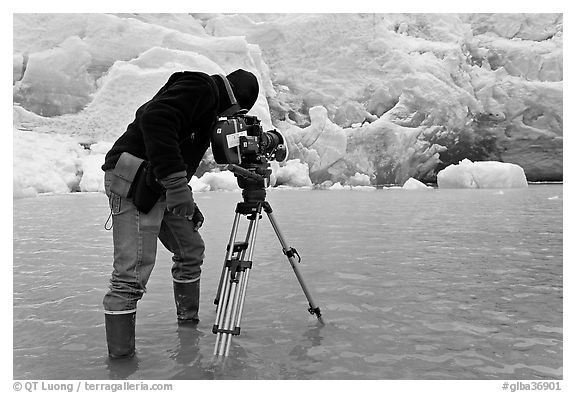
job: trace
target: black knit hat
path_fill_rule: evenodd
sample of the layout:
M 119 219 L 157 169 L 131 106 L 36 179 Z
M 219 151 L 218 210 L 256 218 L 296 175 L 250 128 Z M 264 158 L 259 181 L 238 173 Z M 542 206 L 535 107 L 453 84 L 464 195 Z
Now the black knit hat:
M 230 82 L 235 98 L 242 109 L 250 110 L 252 108 L 258 97 L 259 90 L 258 81 L 255 75 L 242 69 L 239 69 L 225 76 Z

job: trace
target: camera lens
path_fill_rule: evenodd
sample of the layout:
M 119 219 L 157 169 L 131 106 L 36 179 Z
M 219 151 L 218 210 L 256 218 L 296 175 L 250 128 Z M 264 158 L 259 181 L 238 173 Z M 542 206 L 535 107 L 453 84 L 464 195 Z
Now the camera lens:
M 285 140 L 282 134 L 276 130 L 272 130 L 270 131 L 262 133 L 261 141 L 261 145 L 266 154 L 270 154 L 272 159 L 281 162 L 285 160 L 288 154 Z
M 278 146 L 280 144 L 283 142 L 281 136 L 274 131 L 271 131 L 267 132 L 263 132 L 261 138 L 261 145 L 263 149 L 266 153 L 272 153 Z

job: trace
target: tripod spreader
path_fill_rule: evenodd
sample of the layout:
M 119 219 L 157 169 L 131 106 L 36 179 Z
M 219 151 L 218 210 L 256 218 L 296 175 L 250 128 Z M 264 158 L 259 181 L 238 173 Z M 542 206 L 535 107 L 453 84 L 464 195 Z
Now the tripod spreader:
M 298 263 L 302 262 L 301 261 L 301 258 L 296 249 L 292 248 L 288 249 L 290 250 L 283 250 L 284 256 L 285 254 L 288 258 L 292 258 L 293 256 L 297 256 L 298 258 Z
M 296 250 L 287 244 L 272 213 L 272 209 L 269 203 L 264 200 L 265 190 L 257 190 L 245 189 L 243 193 L 245 201 L 237 204 L 235 217 L 226 251 L 226 259 L 223 267 L 217 294 L 214 302 L 217 306 L 215 323 L 212 330 L 217 336 L 214 354 L 228 356 L 232 336 L 240 334 L 240 325 L 250 271 L 253 265 L 252 261 L 258 225 L 262 210 L 266 213 L 277 236 L 282 246 L 282 251 L 286 255 L 302 289 L 309 303 L 308 311 L 322 322 L 320 308 L 315 304 L 299 270 L 297 264 L 301 262 L 300 256 Z M 245 215 L 249 222 L 245 240 L 240 242 L 236 241 L 240 218 Z

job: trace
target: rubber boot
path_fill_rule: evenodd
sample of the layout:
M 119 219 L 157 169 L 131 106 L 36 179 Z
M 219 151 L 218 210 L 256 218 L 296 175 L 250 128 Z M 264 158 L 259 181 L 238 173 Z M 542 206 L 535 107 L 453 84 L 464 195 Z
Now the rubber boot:
M 180 324 L 195 323 L 199 323 L 198 312 L 199 308 L 200 286 L 200 280 L 190 283 L 185 283 L 173 282 L 174 295 L 176 307 L 178 323 Z
M 112 359 L 119 359 L 132 358 L 135 353 L 135 321 L 136 312 L 125 314 L 105 314 L 106 333 L 109 357 Z

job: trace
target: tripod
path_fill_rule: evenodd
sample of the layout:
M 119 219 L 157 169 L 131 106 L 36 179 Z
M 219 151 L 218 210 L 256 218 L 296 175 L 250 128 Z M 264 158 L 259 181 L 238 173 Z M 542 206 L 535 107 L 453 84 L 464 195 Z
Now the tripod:
M 226 257 L 222 271 L 216 297 L 214 302 L 217 306 L 215 323 L 212 330 L 217 336 L 213 355 L 228 356 L 230 348 L 232 337 L 240 334 L 240 326 L 254 250 L 259 220 L 262 216 L 262 209 L 266 213 L 282 247 L 283 252 L 286 256 L 309 303 L 308 311 L 322 322 L 320 307 L 316 306 L 305 283 L 297 265 L 301 260 L 298 252 L 287 244 L 273 215 L 271 206 L 265 199 L 265 177 L 236 165 L 227 166 L 238 177 L 238 184 L 241 188 L 244 201 L 237 204 L 236 211 L 228 244 L 226 250 Z M 237 242 L 237 235 L 241 216 L 245 216 L 249 221 L 246 235 L 244 241 Z

